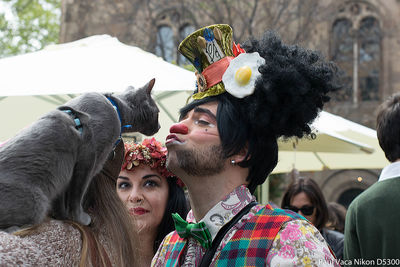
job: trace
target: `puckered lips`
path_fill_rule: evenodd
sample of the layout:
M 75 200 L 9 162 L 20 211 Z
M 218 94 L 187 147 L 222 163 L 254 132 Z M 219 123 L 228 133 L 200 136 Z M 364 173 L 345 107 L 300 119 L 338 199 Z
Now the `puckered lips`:
M 136 208 L 131 208 L 129 209 L 129 213 L 132 215 L 143 215 L 150 212 L 148 211 L 150 210 L 145 209 L 141 207 L 134 207 Z
M 173 134 L 169 134 L 166 138 L 166 142 L 165 143 L 166 145 L 175 144 L 180 144 L 185 143 L 180 139 L 179 139 L 177 135 Z

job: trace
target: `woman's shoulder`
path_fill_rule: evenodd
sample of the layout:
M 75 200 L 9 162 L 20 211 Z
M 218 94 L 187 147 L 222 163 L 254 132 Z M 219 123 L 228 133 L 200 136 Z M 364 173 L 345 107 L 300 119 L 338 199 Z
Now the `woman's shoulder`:
M 75 232 L 79 235 L 79 230 L 75 228 L 72 224 L 66 221 L 57 220 L 53 219 L 48 219 L 41 224 L 33 228 L 32 235 L 35 235 L 35 233 L 39 233 L 44 232 L 48 233 L 50 232 L 64 234 L 62 233 L 67 233 L 69 234 Z
M 342 259 L 343 258 L 344 240 L 344 234 L 341 234 L 343 233 L 325 228 L 321 230 L 322 235 L 325 239 L 334 252 L 335 254 L 338 259 Z
M 63 253 L 67 249 L 71 249 L 75 250 L 80 251 L 81 245 L 81 234 L 79 230 L 70 223 L 63 221 L 55 220 L 51 219 L 42 224 L 26 238 L 33 240 L 37 243 L 42 244 L 43 247 L 50 249 L 55 250 L 55 252 L 59 252 Z
M 333 241 L 340 242 L 338 241 L 343 241 L 344 237 L 344 234 L 340 232 L 334 230 L 326 229 L 328 228 L 323 228 L 321 232 L 324 238 L 328 241 L 328 239 Z
M 79 230 L 75 228 L 70 224 L 66 222 L 54 220 L 47 220 L 40 225 L 27 230 L 23 230 L 15 234 L 0 232 L 0 263 L 7 265 L 7 263 L 12 265 L 19 261 L 22 265 L 55 266 L 65 265 L 74 266 L 79 264 L 81 247 L 81 236 Z

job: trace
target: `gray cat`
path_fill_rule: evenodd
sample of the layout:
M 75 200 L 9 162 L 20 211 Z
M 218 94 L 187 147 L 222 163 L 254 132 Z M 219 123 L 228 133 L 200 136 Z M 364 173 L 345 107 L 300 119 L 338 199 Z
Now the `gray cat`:
M 64 105 L 50 112 L 6 142 L 0 149 L 0 228 L 4 229 L 10 227 L 39 224 L 46 216 L 51 214 L 58 219 L 70 219 L 86 225 L 90 223 L 90 216 L 82 210 L 82 200 L 93 176 L 99 172 L 118 141 L 122 132 L 138 132 L 151 136 L 159 130 L 158 116 L 159 110 L 151 97 L 151 93 L 155 80 L 153 79 L 145 86 L 136 90 L 131 86 L 121 95 L 93 93 L 84 94 L 71 100 Z

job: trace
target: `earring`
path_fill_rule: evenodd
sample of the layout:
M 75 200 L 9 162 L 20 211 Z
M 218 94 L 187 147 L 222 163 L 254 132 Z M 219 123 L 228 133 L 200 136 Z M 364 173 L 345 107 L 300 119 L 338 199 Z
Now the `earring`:
M 236 164 L 235 160 L 232 159 L 231 161 L 231 165 L 235 166 Z

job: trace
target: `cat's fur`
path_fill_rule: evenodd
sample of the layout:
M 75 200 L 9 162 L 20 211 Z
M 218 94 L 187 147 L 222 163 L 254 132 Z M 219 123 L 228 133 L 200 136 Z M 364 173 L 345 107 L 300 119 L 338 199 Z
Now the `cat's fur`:
M 6 142 L 0 149 L 0 228 L 7 228 L 13 226 L 32 225 L 40 223 L 44 218 L 50 214 L 59 219 L 70 219 L 88 225 L 91 220 L 89 215 L 82 210 L 82 202 L 84 195 L 93 176 L 99 172 L 120 137 L 121 131 L 142 133 L 150 136 L 159 130 L 158 115 L 159 111 L 150 94 L 154 83 L 154 78 L 145 86 L 136 90 L 131 86 L 123 93 L 119 95 L 103 95 L 99 93 L 87 93 L 71 100 L 57 109 L 50 112 Z M 80 121 L 82 125 L 81 133 L 77 128 L 72 116 L 62 110 L 71 110 Z M 121 123 L 116 110 L 106 97 L 112 99 L 120 111 Z M 132 125 L 131 129 L 123 126 L 125 125 Z

